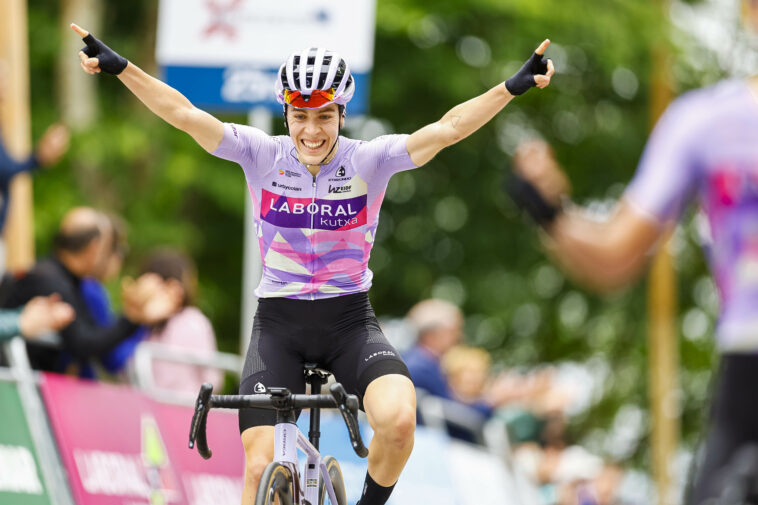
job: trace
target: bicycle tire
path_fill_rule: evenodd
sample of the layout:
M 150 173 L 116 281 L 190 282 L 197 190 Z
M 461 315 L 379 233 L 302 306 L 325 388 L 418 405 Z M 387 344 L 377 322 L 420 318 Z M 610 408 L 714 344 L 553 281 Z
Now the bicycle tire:
M 274 505 L 278 502 L 274 499 L 279 498 L 278 505 L 293 505 L 294 501 L 293 482 L 293 477 L 290 469 L 281 463 L 271 462 L 265 468 L 258 487 L 254 504 L 257 505 Z
M 347 505 L 345 488 L 343 476 L 338 462 L 333 456 L 326 456 L 323 460 L 333 486 L 337 503 L 331 505 Z M 319 497 L 318 504 L 323 505 L 328 496 L 325 483 L 322 479 L 319 489 Z

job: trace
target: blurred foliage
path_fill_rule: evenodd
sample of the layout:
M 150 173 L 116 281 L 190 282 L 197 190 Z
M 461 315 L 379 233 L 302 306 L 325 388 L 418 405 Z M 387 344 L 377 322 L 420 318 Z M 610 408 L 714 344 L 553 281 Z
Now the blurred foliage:
M 610 0 L 588 4 L 581 0 L 434 0 L 380 0 L 377 7 L 377 28 L 370 111 L 389 131 L 410 132 L 441 117 L 450 107 L 482 92 L 511 75 L 546 36 L 554 41 L 548 52 L 558 71 L 550 87 L 518 98 L 481 131 L 440 154 L 424 168 L 394 176 L 387 193 L 371 264 L 376 275 L 371 297 L 379 316 L 401 316 L 422 297 L 439 296 L 459 302 L 467 314 L 467 340 L 491 351 L 499 367 L 523 367 L 568 360 L 585 362 L 604 386 L 592 408 L 575 420 L 574 432 L 599 452 L 644 462 L 647 444 L 644 438 L 621 450 L 605 434 L 631 407 L 647 412 L 645 284 L 606 298 L 591 297 L 566 280 L 542 254 L 534 227 L 525 224 L 499 188 L 515 144 L 525 136 L 540 135 L 550 142 L 572 179 L 575 199 L 603 212 L 632 175 L 651 124 L 648 100 L 653 46 L 667 44 L 669 28 L 657 2 L 637 0 Z M 39 253 L 45 253 L 60 216 L 73 205 L 89 204 L 121 214 L 130 224 L 131 255 L 125 272 L 132 272 L 153 245 L 174 244 L 188 251 L 198 262 L 201 286 L 200 305 L 213 321 L 222 350 L 238 350 L 245 184 L 240 168 L 208 155 L 187 136 L 156 119 L 113 78 L 98 75 L 99 119 L 74 137 L 71 151 L 60 168 L 35 179 L 36 234 Z M 687 224 L 675 235 L 682 327 L 688 328 L 688 337 L 681 340 L 684 435 L 688 443 L 694 441 L 705 401 L 713 352 L 711 337 L 715 309 L 713 287 L 698 249 L 694 225 Z M 55 66 L 61 33 L 58 0 L 29 0 L 29 10 L 34 138 L 57 116 Z M 103 40 L 146 69 L 151 69 L 157 3 L 152 0 L 104 1 Z M 244 123 L 242 116 L 221 118 Z M 684 85 L 699 85 L 696 75 Z

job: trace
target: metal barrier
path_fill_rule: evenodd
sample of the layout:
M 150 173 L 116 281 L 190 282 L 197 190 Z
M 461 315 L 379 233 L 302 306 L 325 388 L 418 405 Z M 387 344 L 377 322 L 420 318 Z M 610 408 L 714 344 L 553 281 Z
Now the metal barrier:
M 190 393 L 179 392 L 158 387 L 155 383 L 153 375 L 153 362 L 156 360 L 214 368 L 240 376 L 244 360 L 236 354 L 218 352 L 201 355 L 190 349 L 183 349 L 158 343 L 145 341 L 140 343 L 136 348 L 133 361 L 133 365 L 129 370 L 129 378 L 132 385 L 157 400 L 166 403 L 193 406 L 197 393 Z
M 48 491 L 50 502 L 54 505 L 74 505 L 73 499 L 68 486 L 56 445 L 53 439 L 46 412 L 38 389 L 39 379 L 39 374 L 33 371 L 30 365 L 26 349 L 25 341 L 20 336 L 3 343 L 2 348 L 11 368 L 0 368 L 0 380 L 15 383 L 32 440 L 39 459 L 39 466 Z M 56 337 L 50 337 L 45 340 L 55 346 Z

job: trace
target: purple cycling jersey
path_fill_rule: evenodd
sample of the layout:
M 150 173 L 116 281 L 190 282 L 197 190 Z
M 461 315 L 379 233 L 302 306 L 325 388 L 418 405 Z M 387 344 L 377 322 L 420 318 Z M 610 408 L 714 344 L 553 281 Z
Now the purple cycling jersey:
M 240 164 L 244 171 L 254 206 L 255 228 L 258 237 L 263 267 L 262 279 L 254 294 L 259 297 L 282 297 L 313 300 L 366 291 L 370 288 L 373 274 L 367 266 L 378 222 L 379 212 L 389 179 L 396 172 L 415 168 L 406 149 L 406 135 L 388 135 L 366 142 L 339 137 L 337 156 L 329 163 L 322 165 L 320 173 L 314 178 L 298 160 L 296 149 L 289 136 L 270 136 L 252 127 L 226 123 L 224 137 L 214 155 Z
M 688 202 L 697 197 L 710 225 L 712 241 L 708 248 L 708 259 L 720 293 L 721 305 L 717 334 L 720 350 L 728 352 L 753 352 L 758 350 L 758 102 L 746 81 L 725 81 L 715 86 L 687 93 L 672 104 L 659 121 L 647 145 L 636 175 L 624 196 L 633 207 L 662 224 L 677 219 Z

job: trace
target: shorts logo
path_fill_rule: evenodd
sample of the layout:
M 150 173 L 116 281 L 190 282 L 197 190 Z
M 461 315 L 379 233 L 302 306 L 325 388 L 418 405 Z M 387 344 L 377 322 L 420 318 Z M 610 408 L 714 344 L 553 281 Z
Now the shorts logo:
M 385 350 L 386 351 L 378 351 L 371 354 L 368 357 L 364 358 L 364 362 L 367 362 L 373 358 L 377 357 L 378 356 L 388 356 L 395 357 L 396 355 L 393 351 L 389 351 Z
M 340 167 L 336 172 L 335 176 L 338 177 L 344 177 L 346 172 L 344 166 L 340 166 Z
M 265 394 L 266 392 L 266 388 L 261 382 L 257 382 L 254 387 L 254 392 L 258 394 Z

